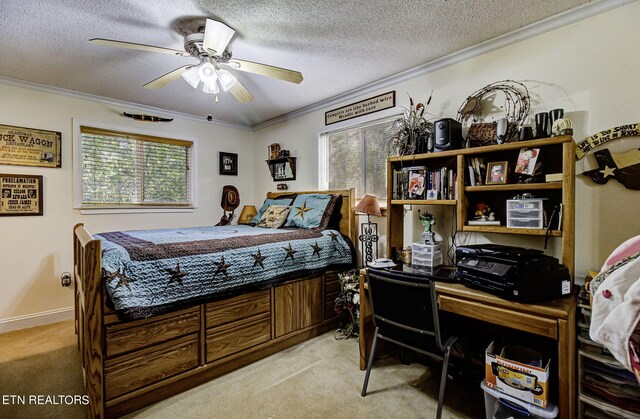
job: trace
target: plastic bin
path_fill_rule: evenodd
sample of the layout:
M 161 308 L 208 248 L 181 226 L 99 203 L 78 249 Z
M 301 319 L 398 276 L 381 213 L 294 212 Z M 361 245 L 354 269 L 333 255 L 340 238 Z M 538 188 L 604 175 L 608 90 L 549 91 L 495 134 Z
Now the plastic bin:
M 481 387 L 484 391 L 486 419 L 501 419 L 512 418 L 517 419 L 542 418 L 556 418 L 558 413 L 558 407 L 548 402 L 546 409 L 523 401 L 494 389 L 487 387 L 483 379 L 481 383 Z
M 429 245 L 422 243 L 412 243 L 411 247 L 412 249 L 411 265 L 415 268 L 426 267 L 433 267 L 442 265 L 443 261 L 443 257 L 441 248 L 441 244 Z
M 544 227 L 543 222 L 544 218 L 543 205 L 543 199 L 526 199 L 522 200 L 507 200 L 507 228 L 526 228 L 541 229 Z

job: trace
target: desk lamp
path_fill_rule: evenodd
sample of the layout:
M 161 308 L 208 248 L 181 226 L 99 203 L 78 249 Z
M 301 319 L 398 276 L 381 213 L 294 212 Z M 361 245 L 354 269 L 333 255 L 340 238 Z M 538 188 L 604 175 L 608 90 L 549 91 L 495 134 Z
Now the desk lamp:
M 361 232 L 359 239 L 362 243 L 362 256 L 363 266 L 367 266 L 367 263 L 373 261 L 373 245 L 375 242 L 375 258 L 378 258 L 378 246 L 377 223 L 373 223 L 369 220 L 371 215 L 380 216 L 382 215 L 377 198 L 376 196 L 366 194 L 361 200 L 355 209 L 357 212 L 367 214 L 367 223 L 361 223 Z
M 255 206 L 251 205 L 245 205 L 242 210 L 242 211 L 238 220 L 238 224 L 250 224 L 257 213 L 257 210 Z

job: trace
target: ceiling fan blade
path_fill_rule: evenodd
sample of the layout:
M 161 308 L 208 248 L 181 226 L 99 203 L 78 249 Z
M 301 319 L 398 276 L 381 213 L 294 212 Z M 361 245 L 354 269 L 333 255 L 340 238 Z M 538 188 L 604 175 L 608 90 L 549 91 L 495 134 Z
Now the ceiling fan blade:
M 176 55 L 186 57 L 192 56 L 187 52 L 178 50 L 142 44 L 121 41 L 98 38 L 94 38 L 89 40 L 89 42 L 95 45 L 118 47 L 139 50 L 148 52 L 165 53 L 163 54 Z
M 239 81 L 235 81 L 237 82 L 231 87 L 229 91 L 239 102 L 244 103 L 252 102 L 254 98 L 251 94 Z
M 235 33 L 235 30 L 234 30 L 225 24 L 208 18 L 206 21 L 203 43 L 203 48 L 208 51 L 212 51 L 213 55 L 217 55 L 219 56 L 223 54 L 229 42 Z
M 301 73 L 296 71 L 277 67 L 259 63 L 243 60 L 235 59 L 231 59 L 227 64 L 233 68 L 238 70 L 275 78 L 298 84 L 303 81 L 303 77 Z
M 152 89 L 156 89 L 161 88 L 172 82 L 176 80 L 181 76 L 183 72 L 194 66 L 191 65 L 185 65 L 161 76 L 152 81 L 145 84 L 143 88 Z

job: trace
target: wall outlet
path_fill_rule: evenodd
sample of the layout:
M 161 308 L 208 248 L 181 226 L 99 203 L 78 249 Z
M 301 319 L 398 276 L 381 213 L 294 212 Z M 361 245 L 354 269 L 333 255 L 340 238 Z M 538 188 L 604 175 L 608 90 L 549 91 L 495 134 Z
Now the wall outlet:
M 60 278 L 62 287 L 69 287 L 71 284 L 71 274 L 68 272 L 63 272 Z

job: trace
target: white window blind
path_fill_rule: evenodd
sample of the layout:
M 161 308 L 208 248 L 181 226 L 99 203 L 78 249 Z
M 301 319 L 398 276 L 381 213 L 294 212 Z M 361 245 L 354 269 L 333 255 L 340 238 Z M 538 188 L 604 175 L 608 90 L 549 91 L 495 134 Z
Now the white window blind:
M 85 207 L 188 206 L 192 205 L 190 162 L 193 143 L 188 141 L 119 132 L 81 126 L 81 205 Z
M 344 129 L 320 134 L 321 153 L 325 156 L 321 159 L 320 176 L 321 182 L 329 189 L 340 189 L 355 188 L 355 194 L 358 199 L 367 194 L 376 195 L 380 201 L 385 201 L 387 194 L 387 169 L 386 161 L 388 156 L 387 145 L 393 131 L 393 121 L 398 118 L 395 116 Z

